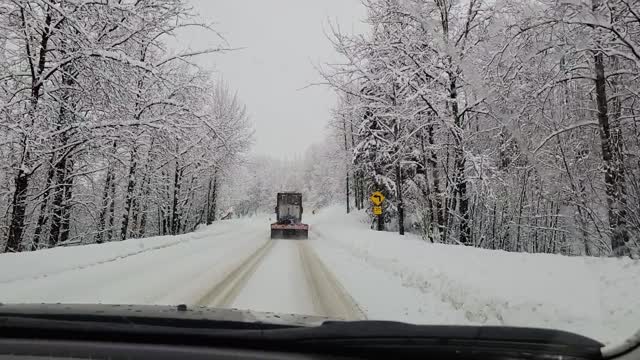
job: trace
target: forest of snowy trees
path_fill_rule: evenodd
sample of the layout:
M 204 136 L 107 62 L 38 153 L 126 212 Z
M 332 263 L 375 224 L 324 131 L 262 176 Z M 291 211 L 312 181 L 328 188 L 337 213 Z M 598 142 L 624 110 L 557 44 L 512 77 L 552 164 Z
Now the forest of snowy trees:
M 215 221 L 218 191 L 221 181 L 250 145 L 252 133 L 245 108 L 223 81 L 215 80 L 192 64 L 195 56 L 225 51 L 223 39 L 220 48 L 173 52 L 166 44 L 182 28 L 195 26 L 212 38 L 218 36 L 213 29 L 194 20 L 185 0 L 88 1 L 72 0 L 2 0 L 0 4 L 0 166 L 0 252 L 33 250 L 69 243 L 97 243 L 128 238 L 188 232 L 201 223 Z
M 196 21 L 185 0 L 102 1 L 59 0 L 0 0 L 0 252 L 33 250 L 71 243 L 97 243 L 138 237 L 189 232 L 231 208 L 237 217 L 272 210 L 276 191 L 303 191 L 307 210 L 346 201 L 346 209 L 370 209 L 369 194 L 377 190 L 386 193 L 385 220 L 387 230 L 419 232 L 426 241 L 517 251 L 602 256 L 634 254 L 639 249 L 640 219 L 640 0 L 527 1 L 523 0 L 366 0 L 368 34 L 351 36 L 334 27 L 329 36 L 344 61 L 325 65 L 320 73 L 339 96 L 329 124 L 329 138 L 290 161 L 256 156 L 244 161 L 253 137 L 246 109 L 227 84 L 194 66 L 196 56 L 226 51 L 224 39 L 218 48 L 177 51 L 166 44 L 184 27 L 198 27 L 214 39 L 216 31 Z
M 241 166 L 236 167 L 231 175 L 234 180 L 227 183 L 222 190 L 220 201 L 223 211 L 232 210 L 234 216 L 240 217 L 273 213 L 276 202 L 276 196 L 278 192 L 290 191 L 302 193 L 305 216 L 310 214 L 313 210 L 343 203 L 345 198 L 344 176 L 349 157 L 335 141 L 327 138 L 327 141 L 310 145 L 308 149 L 290 159 L 276 159 L 271 157 L 258 155 L 249 157 Z
M 402 232 L 406 227 L 420 232 L 427 241 L 462 244 L 511 251 L 540 252 L 602 256 L 630 254 L 637 251 L 640 222 L 640 0 L 519 1 L 451 0 L 364 0 L 371 32 L 365 36 L 349 36 L 334 28 L 331 37 L 338 52 L 344 56 L 345 62 L 325 66 L 321 73 L 341 97 L 332 124 L 334 138 L 343 141 L 345 153 L 352 158 L 344 180 L 355 208 L 369 208 L 368 193 L 377 189 L 387 195 L 386 209 L 388 225 Z

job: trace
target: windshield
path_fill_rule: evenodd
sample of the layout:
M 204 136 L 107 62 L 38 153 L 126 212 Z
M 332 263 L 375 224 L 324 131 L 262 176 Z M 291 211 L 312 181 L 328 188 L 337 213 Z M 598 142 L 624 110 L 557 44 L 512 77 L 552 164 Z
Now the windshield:
M 640 81 L 640 0 L 527 1 L 461 0 L 134 0 L 88 2 L 79 0 L 0 0 L 0 303 L 186 305 L 315 316 L 351 320 L 393 320 L 418 324 L 521 326 L 567 330 L 613 345 L 640 330 Z

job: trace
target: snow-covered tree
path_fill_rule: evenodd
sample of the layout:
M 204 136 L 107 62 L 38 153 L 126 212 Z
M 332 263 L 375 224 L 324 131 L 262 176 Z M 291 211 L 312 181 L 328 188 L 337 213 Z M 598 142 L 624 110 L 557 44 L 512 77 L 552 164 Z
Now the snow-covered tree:
M 252 132 L 243 106 L 222 81 L 212 80 L 188 61 L 192 56 L 224 50 L 220 48 L 191 51 L 169 51 L 163 41 L 184 26 L 197 26 L 208 32 L 208 26 L 194 22 L 190 9 L 183 0 L 153 0 L 106 2 L 22 0 L 0 3 L 0 41 L 3 45 L 0 57 L 0 135 L 0 154 L 4 158 L 0 187 L 0 243 L 3 251 L 18 251 L 48 247 L 69 242 L 99 242 L 164 233 L 178 233 L 192 230 L 199 223 L 216 219 L 208 215 L 215 206 L 216 193 L 212 184 L 224 183 L 227 169 L 237 162 L 249 145 Z
M 638 1 L 555 2 L 501 1 L 366 0 L 371 31 L 362 37 L 333 32 L 335 49 L 344 56 L 345 62 L 326 66 L 322 75 L 341 96 L 335 111 L 334 136 L 353 135 L 344 150 L 352 153 L 353 163 L 345 174 L 361 172 L 368 192 L 376 188 L 385 191 L 392 207 L 402 203 L 409 225 L 429 240 L 519 251 L 596 255 L 627 254 L 637 249 L 638 217 L 638 153 L 636 124 L 638 108 L 637 62 Z

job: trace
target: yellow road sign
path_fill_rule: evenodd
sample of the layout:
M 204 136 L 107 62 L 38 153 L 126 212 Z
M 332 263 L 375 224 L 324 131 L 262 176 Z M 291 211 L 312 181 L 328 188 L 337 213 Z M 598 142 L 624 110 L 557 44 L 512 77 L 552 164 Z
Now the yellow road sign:
M 379 206 L 380 206 L 385 199 L 384 195 L 379 191 L 377 191 L 373 193 L 370 198 L 374 205 Z
M 380 206 L 374 206 L 373 209 L 373 214 L 376 215 L 381 215 L 382 213 L 382 207 Z

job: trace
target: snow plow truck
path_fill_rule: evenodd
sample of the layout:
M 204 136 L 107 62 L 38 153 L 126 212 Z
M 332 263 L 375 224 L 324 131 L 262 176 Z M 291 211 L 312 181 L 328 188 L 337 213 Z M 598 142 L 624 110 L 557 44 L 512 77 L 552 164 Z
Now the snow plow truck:
M 271 224 L 271 239 L 307 239 L 308 235 L 309 225 L 301 223 L 303 210 L 302 203 L 302 193 L 285 192 L 277 194 L 277 204 L 275 209 L 277 222 Z

